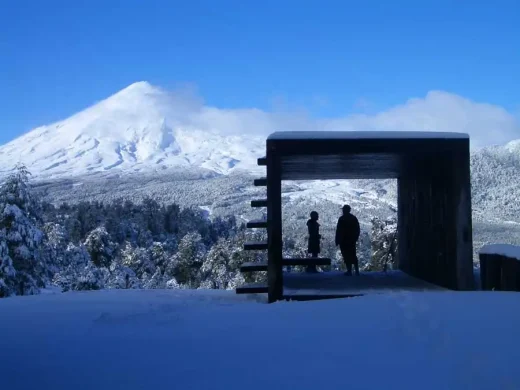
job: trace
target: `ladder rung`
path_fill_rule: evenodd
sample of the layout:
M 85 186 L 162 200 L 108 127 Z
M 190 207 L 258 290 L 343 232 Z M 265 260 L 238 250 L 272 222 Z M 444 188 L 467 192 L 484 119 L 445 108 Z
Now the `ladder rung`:
M 267 271 L 268 267 L 267 262 L 248 262 L 250 263 L 245 263 L 241 265 L 240 270 L 242 272 L 248 272 L 263 271 Z
M 254 180 L 254 186 L 267 186 L 267 178 L 265 177 L 257 179 Z
M 267 221 L 265 220 L 252 220 L 248 222 L 247 221 L 246 227 L 249 228 L 267 228 Z
M 285 258 L 282 260 L 282 264 L 286 266 L 309 265 L 319 265 L 323 266 L 327 265 L 331 265 L 331 259 L 329 258 L 315 258 L 309 257 L 311 258 Z
M 251 284 L 247 284 L 236 288 L 236 294 L 246 294 L 263 293 L 267 293 L 268 291 L 268 287 L 266 284 L 262 283 L 253 283 Z
M 267 207 L 268 204 L 268 200 L 266 199 L 260 199 L 256 200 L 252 200 L 251 203 L 251 207 Z
M 244 244 L 244 250 L 267 250 L 268 248 L 268 243 L 266 242 L 247 242 L 245 243 Z

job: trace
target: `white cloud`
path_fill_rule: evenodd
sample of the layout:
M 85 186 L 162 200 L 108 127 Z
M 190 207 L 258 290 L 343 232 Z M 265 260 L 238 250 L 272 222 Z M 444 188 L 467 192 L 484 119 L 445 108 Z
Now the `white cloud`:
M 501 107 L 483 103 L 477 103 L 460 96 L 440 91 L 430 91 L 425 98 L 416 98 L 408 100 L 405 104 L 397 106 L 374 115 L 359 115 L 327 121 L 329 128 L 334 130 L 343 128 L 363 130 L 420 131 L 435 131 L 464 132 L 470 134 L 473 148 L 495 144 L 503 144 L 513 139 L 520 138 L 520 123 L 513 115 Z
M 271 111 L 266 111 L 254 108 L 244 109 L 222 109 L 207 105 L 194 85 L 187 84 L 171 91 L 155 87 L 145 82 L 140 82 L 132 85 L 102 103 L 109 108 L 129 112 L 136 120 L 155 112 L 173 124 L 205 131 L 215 131 L 227 134 L 246 134 L 264 137 L 275 131 L 402 131 L 432 131 L 465 132 L 470 134 L 472 147 L 479 147 L 497 144 L 504 144 L 512 140 L 520 139 L 520 112 L 509 112 L 502 107 L 484 103 L 479 103 L 451 93 L 440 91 L 432 91 L 422 98 L 412 98 L 400 105 L 375 113 L 357 113 L 337 118 L 314 118 L 300 106 L 291 104 L 282 95 L 275 100 Z M 94 107 L 76 115 L 76 119 L 83 116 L 92 117 L 89 113 L 93 109 L 99 115 L 98 108 Z M 361 99 L 357 102 L 362 106 L 369 104 L 366 100 Z M 113 112 L 107 119 L 113 120 Z
M 443 91 L 431 91 L 423 98 L 413 98 L 402 104 L 375 114 L 355 114 L 334 118 L 313 118 L 303 110 L 280 110 L 280 106 L 274 113 L 255 109 L 222 109 L 201 105 L 189 115 L 183 117 L 189 119 L 190 125 L 196 126 L 202 129 L 211 129 L 233 133 L 244 133 L 264 136 L 275 131 L 293 130 L 304 131 L 320 130 L 335 131 L 433 131 L 464 132 L 470 134 L 472 147 L 478 147 L 506 143 L 511 140 L 520 138 L 520 122 L 517 116 L 496 105 L 475 102 L 463 97 Z

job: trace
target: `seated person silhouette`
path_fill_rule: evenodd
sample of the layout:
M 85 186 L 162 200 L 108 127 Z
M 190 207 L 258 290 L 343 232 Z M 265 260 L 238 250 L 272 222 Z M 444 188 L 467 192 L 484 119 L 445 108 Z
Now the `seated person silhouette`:
M 358 219 L 351 212 L 351 207 L 348 205 L 344 205 L 342 209 L 344 214 L 339 219 L 337 225 L 335 242 L 337 247 L 339 245 L 343 259 L 347 268 L 346 275 L 352 275 L 352 265 L 354 265 L 356 275 L 359 275 L 359 269 L 358 260 L 356 252 L 356 244 L 360 235 L 360 227 Z
M 308 240 L 308 253 L 314 258 L 318 257 L 320 250 L 320 243 L 321 235 L 319 231 L 320 224 L 318 223 L 319 215 L 315 210 L 310 213 L 310 218 L 307 222 L 308 232 L 309 235 Z M 315 265 L 308 265 L 306 271 L 314 273 L 318 272 Z

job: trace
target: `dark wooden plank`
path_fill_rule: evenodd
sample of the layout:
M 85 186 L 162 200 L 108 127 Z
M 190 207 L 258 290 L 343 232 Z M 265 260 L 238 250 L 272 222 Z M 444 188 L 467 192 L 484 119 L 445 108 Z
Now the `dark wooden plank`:
M 331 265 L 331 258 L 284 258 L 281 263 L 285 266 L 294 266 L 303 265 L 301 266 L 313 265 L 322 266 Z M 244 263 L 240 268 L 242 272 L 267 271 L 267 262 L 257 262 L 253 263 Z
M 267 228 L 268 238 L 268 302 L 272 303 L 283 298 L 283 270 L 282 259 L 283 255 L 282 226 L 282 172 L 281 161 L 276 147 L 267 147 L 267 177 L 268 181 L 267 186 L 267 196 L 269 203 L 267 210 L 268 230 Z
M 307 301 L 318 300 L 333 299 L 350 298 L 363 296 L 365 294 L 354 294 L 350 293 L 342 294 L 297 294 L 299 293 L 293 294 L 290 293 L 286 294 L 284 293 L 282 298 L 288 301 L 292 300 L 297 301 Z
M 249 228 L 267 228 L 267 221 L 265 220 L 252 220 L 248 222 L 247 221 L 246 227 Z
M 479 253 L 480 265 L 481 289 L 487 291 L 495 290 L 496 291 L 500 291 L 502 288 L 502 263 L 503 257 L 499 255 L 493 254 L 485 254 Z
M 268 243 L 266 242 L 247 242 L 245 243 L 244 244 L 244 250 L 267 250 L 268 248 Z
M 317 266 L 321 265 L 325 266 L 326 265 L 331 265 L 331 259 L 329 258 L 283 258 L 282 262 L 284 266 L 311 265 L 317 265 Z
M 250 263 L 245 263 L 241 265 L 240 270 L 242 272 L 252 272 L 263 271 L 267 271 L 268 265 L 267 267 L 267 262 L 248 262 Z
M 254 180 L 254 186 L 267 186 L 267 178 L 263 177 L 264 178 L 259 178 Z
M 264 283 L 253 283 L 251 284 L 247 284 L 236 288 L 236 294 L 248 294 L 267 293 L 268 291 L 268 286 Z
M 516 259 L 507 257 L 502 257 L 501 288 L 502 291 L 520 291 L 519 287 L 519 281 L 520 261 Z
M 257 165 L 260 166 L 267 166 L 267 161 L 266 157 L 262 157 L 257 159 Z
M 262 207 L 267 207 L 268 205 L 268 200 L 266 199 L 260 199 L 256 200 L 252 200 L 251 203 L 251 207 L 257 208 Z

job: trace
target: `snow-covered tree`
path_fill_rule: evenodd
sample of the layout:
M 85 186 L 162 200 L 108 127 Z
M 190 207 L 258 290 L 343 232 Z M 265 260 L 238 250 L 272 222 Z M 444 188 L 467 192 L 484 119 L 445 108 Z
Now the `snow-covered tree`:
M 9 296 L 14 294 L 15 288 L 16 278 L 15 280 L 16 272 L 13 265 L 12 260 L 9 255 L 9 251 L 7 246 L 7 242 L 5 236 L 5 229 L 0 230 L 0 298 Z
M 10 278 L 14 278 L 8 283 L 14 291 L 9 294 L 28 295 L 38 293 L 40 288 L 45 286 L 47 271 L 47 266 L 41 253 L 41 247 L 44 235 L 37 225 L 41 220 L 36 203 L 32 198 L 29 182 L 29 171 L 22 165 L 17 165 L 15 170 L 0 188 L 0 228 L 3 244 L 7 249 L 7 254 L 11 261 L 4 257 L 5 264 L 11 264 L 15 272 L 9 271 Z
M 90 272 L 89 264 L 91 261 L 89 253 L 83 245 L 76 246 L 72 243 L 69 243 L 63 253 L 60 270 L 54 275 L 53 284 L 62 288 L 62 291 L 79 290 L 85 287 L 85 283 L 79 283 L 80 279 Z M 96 283 L 92 283 L 92 285 L 97 286 L 101 285 L 103 281 L 97 281 Z
M 197 232 L 193 232 L 185 235 L 179 242 L 178 251 L 166 269 L 166 276 L 172 276 L 179 283 L 195 288 L 200 284 L 199 271 L 203 263 L 206 250 L 205 245 L 203 244 L 201 235 Z
M 49 271 L 53 274 L 59 271 L 68 265 L 66 254 L 67 248 L 71 240 L 67 230 L 63 225 L 53 222 L 48 222 L 43 226 L 44 240 L 44 254 L 48 267 Z
M 106 282 L 106 288 L 113 289 L 135 289 L 142 288 L 143 283 L 136 275 L 133 269 L 123 264 L 122 263 L 120 257 L 111 263 L 109 270 L 110 272 Z
M 164 276 L 160 267 L 157 267 L 154 274 L 147 280 L 143 287 L 147 289 L 162 289 L 166 287 L 166 281 Z
M 144 248 L 132 246 L 128 241 L 125 246 L 121 252 L 121 261 L 123 265 L 133 270 L 133 271 L 138 278 L 141 278 L 145 273 L 149 275 L 155 273 L 155 266 L 151 260 L 149 251 Z
M 84 245 L 88 252 L 94 265 L 98 267 L 109 267 L 115 255 L 115 244 L 112 242 L 108 233 L 104 227 L 98 227 L 91 231 L 85 239 Z
M 106 268 L 100 268 L 95 265 L 90 261 L 82 271 L 77 280 L 73 285 L 75 290 L 99 290 L 105 288 L 108 277 Z
M 203 280 L 208 282 L 204 284 L 207 288 L 218 289 L 227 289 L 229 282 L 235 275 L 236 269 L 231 269 L 230 262 L 230 242 L 222 237 L 217 243 L 212 246 L 203 262 L 201 269 L 201 275 Z
M 366 270 L 373 271 L 381 271 L 393 268 L 397 261 L 397 222 L 396 218 L 390 218 L 384 219 L 376 218 L 372 218 L 371 222 L 372 224 L 372 257 L 370 263 L 367 265 Z

